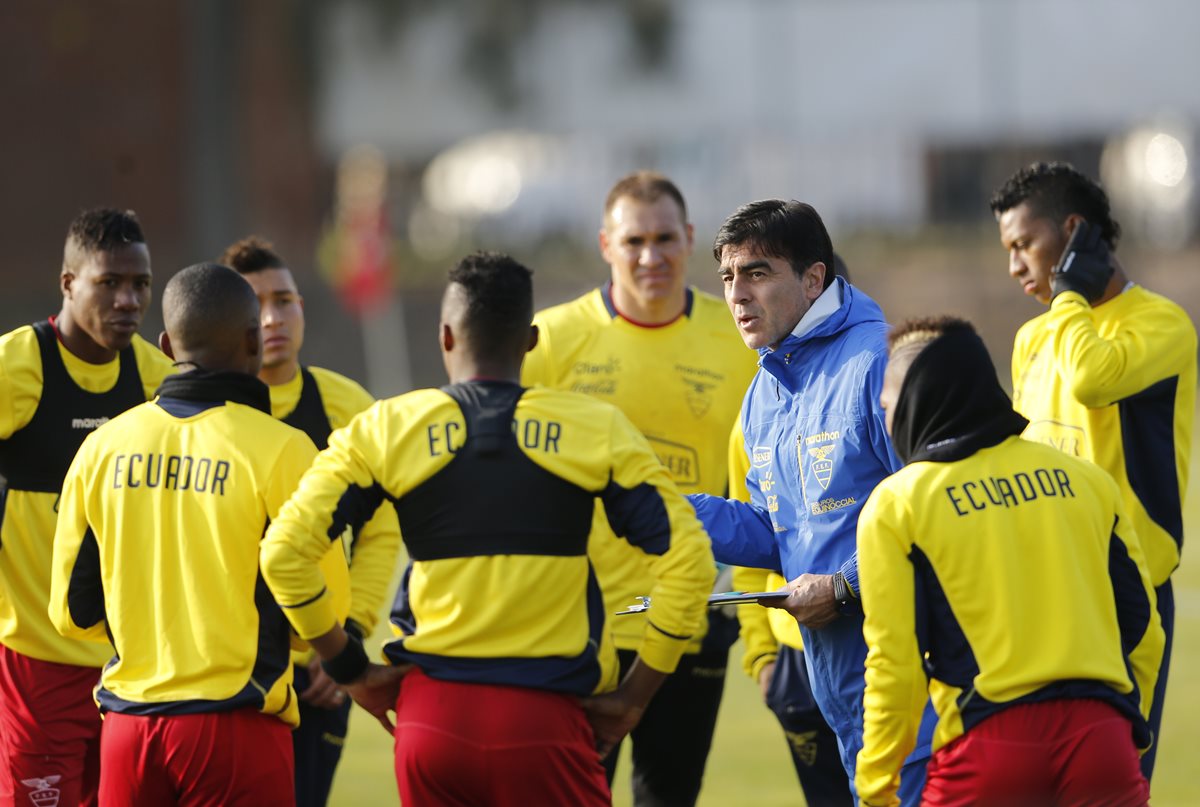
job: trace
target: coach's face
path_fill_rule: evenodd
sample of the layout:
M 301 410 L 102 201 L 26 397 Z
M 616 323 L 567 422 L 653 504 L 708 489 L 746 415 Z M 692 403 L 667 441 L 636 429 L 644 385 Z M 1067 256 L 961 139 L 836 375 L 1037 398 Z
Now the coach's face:
M 724 286 L 725 299 L 745 344 L 752 349 L 767 347 L 775 349 L 792 331 L 822 292 L 826 268 L 824 262 L 815 262 L 798 274 L 786 259 L 761 254 L 750 245 L 726 245 L 721 252 L 720 276 Z
M 1060 258 L 1070 235 L 1064 223 L 1060 224 L 1048 217 L 1036 215 L 1027 201 L 1003 212 L 998 216 L 999 230 L 1002 244 L 1009 254 L 1009 274 L 1020 283 L 1025 294 L 1034 297 L 1040 302 L 1048 305 L 1051 298 L 1050 278 L 1052 270 Z

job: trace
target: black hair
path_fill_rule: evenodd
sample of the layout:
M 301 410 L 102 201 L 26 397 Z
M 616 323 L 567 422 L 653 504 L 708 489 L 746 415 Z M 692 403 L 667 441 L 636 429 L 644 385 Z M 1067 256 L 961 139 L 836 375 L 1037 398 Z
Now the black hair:
M 251 235 L 236 242 L 228 247 L 217 260 L 217 263 L 230 267 L 243 275 L 270 269 L 284 269 L 288 267 L 270 241 L 255 235 Z
M 476 252 L 461 259 L 448 275 L 449 282 L 461 288 L 464 305 L 462 322 L 471 351 L 478 357 L 492 359 L 505 359 L 522 354 L 527 350 L 533 313 L 532 271 L 508 255 L 495 252 Z
M 98 252 L 109 253 L 131 244 L 145 244 L 145 238 L 135 212 L 131 210 L 120 210 L 113 208 L 94 208 L 82 212 L 69 224 L 64 250 L 63 270 L 74 270 L 85 254 Z
M 1119 223 L 1112 217 L 1108 198 L 1101 186 L 1066 162 L 1038 162 L 1020 170 L 1006 181 L 993 195 L 989 206 L 996 216 L 1027 202 L 1035 217 L 1051 219 L 1060 224 L 1071 214 L 1080 214 L 1090 225 L 1101 228 L 1102 237 L 1111 249 L 1115 249 L 1121 233 Z
M 239 338 L 246 328 L 258 325 L 259 304 L 252 288 L 242 276 L 229 267 L 213 263 L 202 263 L 187 267 L 174 275 L 168 282 L 163 295 L 163 313 L 166 329 L 176 347 L 193 351 L 229 343 Z
M 835 274 L 835 262 L 832 242 L 821 217 L 811 205 L 793 200 L 770 199 L 751 202 L 737 209 L 722 225 L 715 238 L 713 248 L 714 258 L 720 263 L 724 246 L 748 246 L 769 256 L 786 260 L 799 276 L 815 262 L 823 262 L 826 268 L 823 287 L 828 288 L 833 282 Z

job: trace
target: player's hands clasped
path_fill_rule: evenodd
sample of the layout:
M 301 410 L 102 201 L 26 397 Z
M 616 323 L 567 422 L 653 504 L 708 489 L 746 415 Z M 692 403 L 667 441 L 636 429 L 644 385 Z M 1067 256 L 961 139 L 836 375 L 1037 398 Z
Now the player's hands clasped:
M 299 699 L 317 708 L 326 709 L 334 709 L 339 707 L 344 703 L 345 695 L 343 689 L 325 672 L 321 666 L 319 657 L 315 657 L 306 665 L 309 677 L 309 685 L 303 691 L 298 693 Z
M 1067 290 L 1079 293 L 1090 303 L 1094 303 L 1102 297 L 1114 270 L 1111 264 L 1109 247 L 1103 238 L 1101 229 L 1091 226 L 1085 221 L 1080 221 L 1067 244 L 1061 257 L 1051 274 L 1051 300 Z

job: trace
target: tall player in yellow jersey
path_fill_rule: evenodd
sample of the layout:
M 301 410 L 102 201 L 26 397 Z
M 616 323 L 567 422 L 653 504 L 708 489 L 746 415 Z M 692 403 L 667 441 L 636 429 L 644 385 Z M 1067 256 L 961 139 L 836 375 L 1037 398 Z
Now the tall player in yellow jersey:
M 320 450 L 326 448 L 331 431 L 342 427 L 374 402 L 369 393 L 353 380 L 324 368 L 302 365 L 299 360 L 305 334 L 304 302 L 289 267 L 269 242 L 252 235 L 229 246 L 218 261 L 238 271 L 254 290 L 259 301 L 264 350 L 259 379 L 269 386 L 273 416 L 306 433 Z M 300 700 L 300 726 L 293 732 L 297 807 L 323 807 L 327 801 L 348 728 L 351 700 L 321 669 L 318 658 L 309 651 L 294 654 L 296 687 Z M 351 609 L 346 628 L 364 639 L 375 627 L 401 542 L 394 507 L 385 503 L 361 529 L 347 536 L 350 553 Z
M 599 758 L 633 726 L 704 620 L 703 602 L 714 577 L 711 551 L 697 519 L 637 429 L 616 408 L 583 395 L 518 384 L 521 361 L 536 339 L 530 271 L 505 255 L 482 253 L 466 257 L 451 272 L 441 311 L 440 346 L 450 384 L 381 401 L 334 434 L 269 532 L 263 550 L 265 578 L 304 635 L 326 631 L 313 642 L 331 676 L 348 684 L 356 699 L 389 726 L 385 710 L 395 707 L 395 772 L 404 804 L 603 805 L 612 801 Z M 335 625 L 331 614 L 306 603 L 320 581 L 313 561 L 357 509 L 371 510 L 383 499 L 395 501 L 412 567 L 391 614 L 400 637 L 384 648 L 392 669 L 369 664 L 360 642 Z M 654 604 L 638 645 L 638 657 L 620 683 L 597 575 L 610 556 L 588 541 L 596 497 L 602 500 L 624 542 L 648 559 Z M 384 672 L 406 670 L 398 692 Z
M 1022 326 L 1015 339 L 1012 362 L 1014 408 L 1030 421 L 1026 436 L 1096 462 L 1120 485 L 1126 508 L 1144 548 L 1167 641 L 1149 722 L 1158 737 L 1171 653 L 1175 608 L 1170 576 L 1178 564 L 1183 538 L 1182 504 L 1188 481 L 1197 377 L 1197 332 L 1184 310 L 1173 302 L 1132 282 L 1113 252 L 1121 232 L 1102 187 L 1067 164 L 1038 163 L 1016 173 L 994 196 L 990 204 L 998 219 L 1002 244 L 1009 253 L 1009 271 L 1027 293 L 1050 309 Z M 1150 780 L 1158 744 L 1142 757 L 1142 769 Z
M 922 805 L 1145 805 L 1149 794 L 1136 751 L 1152 741 L 1146 720 L 1165 640 L 1141 547 L 1114 480 L 1095 465 L 1019 436 L 1027 425 L 1000 386 L 985 345 L 968 323 L 950 317 L 908 322 L 892 331 L 881 399 L 893 445 L 906 466 L 875 487 L 858 520 L 859 577 L 867 646 L 863 741 L 854 776 L 863 805 L 897 805 L 901 766 L 915 744 L 928 689 L 938 715 Z
M 69 225 L 60 279 L 63 302 L 58 315 L 0 336 L 0 686 L 0 804 L 28 804 L 32 793 L 45 800 L 56 796 L 62 804 L 94 803 L 98 774 L 100 721 L 90 695 L 111 652 L 100 646 L 59 636 L 48 619 L 51 550 L 63 478 L 80 443 L 98 425 L 147 399 L 172 368 L 170 359 L 135 334 L 151 299 L 151 258 L 139 224 L 132 211 L 99 209 L 83 212 Z
M 585 393 L 618 406 L 642 432 L 683 492 L 724 495 L 727 487 L 726 441 L 755 366 L 755 356 L 745 348 L 722 301 L 686 284 L 687 263 L 694 243 L 683 195 L 667 177 L 643 170 L 619 180 L 608 194 L 599 239 L 601 254 L 612 270 L 609 282 L 574 301 L 542 311 L 535 319 L 541 337 L 522 368 L 522 382 Z M 638 803 L 692 804 L 698 796 L 721 697 L 729 648 L 737 627 L 724 615 L 713 613 L 708 636 L 694 640 L 675 674 L 659 691 L 652 706 L 632 734 L 634 799 Z M 649 577 L 644 558 L 616 542 L 604 541 L 602 551 L 614 553 L 599 580 L 610 612 L 622 609 L 648 590 Z M 613 625 L 615 641 L 626 668 L 646 622 L 642 616 L 627 616 Z M 602 511 L 597 510 L 596 535 L 612 533 Z M 611 780 L 617 753 L 606 763 Z
M 257 302 L 251 289 L 231 268 L 204 263 L 179 272 L 164 291 L 164 348 L 185 370 L 163 382 L 156 398 L 115 418 L 84 441 L 66 477 L 54 548 L 50 616 L 57 628 L 69 635 L 112 643 L 117 652 L 104 671 L 96 698 L 106 715 L 101 744 L 100 805 L 227 804 L 294 805 L 290 729 L 299 719 L 291 677 L 288 622 L 259 575 L 259 542 L 317 452 L 306 435 L 271 418 L 267 388 L 255 377 L 262 354 Z M 345 558 L 337 537 L 321 556 L 329 586 L 308 592 L 308 600 L 332 603 L 345 588 Z

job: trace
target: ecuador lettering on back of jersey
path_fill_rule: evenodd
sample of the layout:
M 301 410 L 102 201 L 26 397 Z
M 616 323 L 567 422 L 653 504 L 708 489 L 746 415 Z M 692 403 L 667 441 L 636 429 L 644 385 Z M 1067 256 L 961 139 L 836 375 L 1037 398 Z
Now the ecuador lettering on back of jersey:
M 187 491 L 224 496 L 226 483 L 229 478 L 231 465 L 228 459 L 216 459 L 205 456 L 195 457 L 188 455 L 153 453 L 136 453 L 118 454 L 113 458 L 112 489 L 157 488 L 161 485 L 164 490 Z
M 557 421 L 532 418 L 513 418 L 512 423 L 512 431 L 520 446 L 529 450 L 538 450 L 550 453 L 558 453 L 563 425 Z M 431 458 L 456 454 L 465 439 L 465 432 L 462 424 L 454 420 L 430 424 L 425 430 L 428 453 Z
M 945 489 L 955 513 L 960 517 L 992 507 L 1014 507 L 1043 498 L 1062 497 L 1075 497 L 1067 471 L 1061 468 L 1033 468 L 1023 471 L 1017 471 L 1008 476 L 991 476 L 947 485 Z

